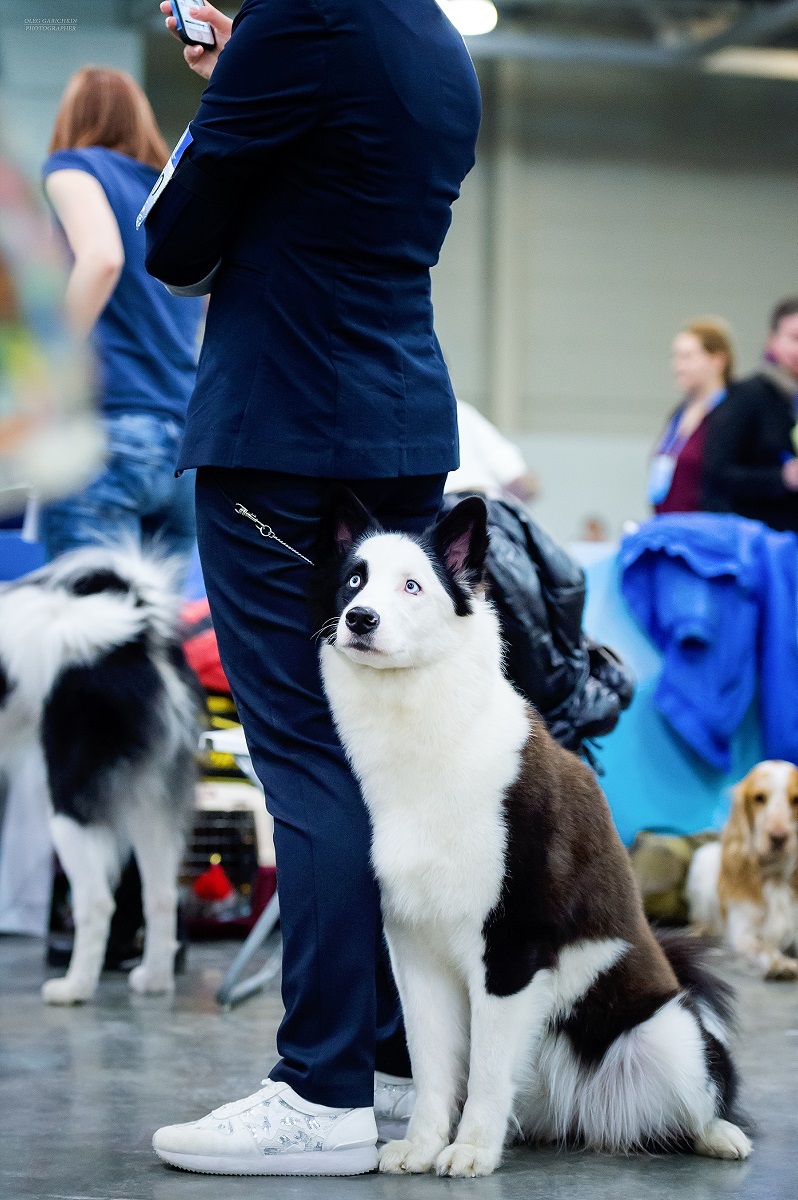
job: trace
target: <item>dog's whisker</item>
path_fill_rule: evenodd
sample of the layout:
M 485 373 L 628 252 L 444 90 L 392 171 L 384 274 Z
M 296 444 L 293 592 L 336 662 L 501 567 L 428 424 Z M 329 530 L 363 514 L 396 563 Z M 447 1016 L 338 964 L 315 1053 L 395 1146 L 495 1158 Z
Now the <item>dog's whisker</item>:
M 332 631 L 338 624 L 338 619 L 336 616 L 325 621 L 322 625 L 312 636 L 313 642 L 317 642 L 326 634 Z

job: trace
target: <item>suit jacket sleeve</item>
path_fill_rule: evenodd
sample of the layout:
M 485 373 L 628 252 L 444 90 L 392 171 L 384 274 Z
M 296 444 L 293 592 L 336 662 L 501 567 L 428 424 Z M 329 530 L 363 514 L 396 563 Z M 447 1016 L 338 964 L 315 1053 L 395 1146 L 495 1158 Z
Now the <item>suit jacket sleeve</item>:
M 748 465 L 745 461 L 745 450 L 754 442 L 759 399 L 753 382 L 737 385 L 710 417 L 704 455 L 704 480 L 708 490 L 715 494 L 720 493 L 732 501 L 759 498 L 782 498 L 788 493 L 782 479 L 780 465 Z
M 190 129 L 194 139 L 146 221 L 148 272 L 167 283 L 184 287 L 208 276 L 221 259 L 239 208 L 249 188 L 263 186 L 262 176 L 280 150 L 309 132 L 318 122 L 326 71 L 325 25 L 312 0 L 246 0 L 235 20 L 231 37 L 219 58 Z

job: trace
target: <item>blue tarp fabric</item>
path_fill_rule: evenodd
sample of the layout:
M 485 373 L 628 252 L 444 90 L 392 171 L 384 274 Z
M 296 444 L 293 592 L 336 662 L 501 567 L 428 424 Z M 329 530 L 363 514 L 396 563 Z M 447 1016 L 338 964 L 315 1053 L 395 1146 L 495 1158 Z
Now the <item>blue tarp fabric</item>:
M 663 669 L 654 696 L 654 704 L 667 721 L 708 764 L 726 772 L 731 766 L 731 739 L 758 691 L 763 745 L 767 757 L 798 760 L 798 538 L 792 533 L 775 533 L 762 524 L 731 515 L 699 514 L 667 514 L 650 520 L 623 541 L 619 554 L 623 593 L 635 616 L 663 655 Z

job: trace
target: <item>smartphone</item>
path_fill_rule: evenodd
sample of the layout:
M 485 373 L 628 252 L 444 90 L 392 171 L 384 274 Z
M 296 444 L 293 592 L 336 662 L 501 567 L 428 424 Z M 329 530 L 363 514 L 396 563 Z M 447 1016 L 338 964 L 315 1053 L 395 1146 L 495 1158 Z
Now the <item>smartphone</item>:
M 212 26 L 207 22 L 196 20 L 189 15 L 189 9 L 196 6 L 196 0 L 170 0 L 172 13 L 175 18 L 177 27 L 176 31 L 183 42 L 189 45 L 199 45 L 205 47 L 212 47 L 216 45 L 215 36 Z

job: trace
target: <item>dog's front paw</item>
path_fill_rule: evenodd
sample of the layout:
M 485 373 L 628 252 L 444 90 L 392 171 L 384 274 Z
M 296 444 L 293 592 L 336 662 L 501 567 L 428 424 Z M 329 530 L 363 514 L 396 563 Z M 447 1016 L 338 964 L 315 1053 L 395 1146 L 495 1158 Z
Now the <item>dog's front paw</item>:
M 794 980 L 798 978 L 798 959 L 792 958 L 779 952 L 772 952 L 765 957 L 765 964 L 764 979 L 770 981 Z
M 746 1160 L 752 1151 L 752 1143 L 745 1133 L 737 1126 L 725 1120 L 718 1118 L 713 1120 L 696 1141 L 694 1147 L 697 1154 L 729 1160 Z
M 45 981 L 40 992 L 45 1003 L 56 1005 L 68 1005 L 84 1003 L 92 998 L 95 988 L 65 976 Z
M 436 1171 L 439 1176 L 474 1177 L 492 1174 L 498 1165 L 501 1157 L 501 1150 L 495 1151 L 487 1147 L 456 1141 L 443 1150 L 436 1160 Z
M 382 1148 L 379 1154 L 379 1171 L 383 1173 L 426 1173 L 432 1170 L 443 1143 L 442 1141 L 401 1139 L 388 1142 Z
M 798 979 L 798 960 L 780 953 L 771 955 L 764 977 L 767 981 L 790 981 Z
M 128 977 L 128 983 L 131 990 L 139 994 L 171 994 L 175 988 L 173 972 L 169 969 L 154 971 L 141 963 L 131 971 Z

